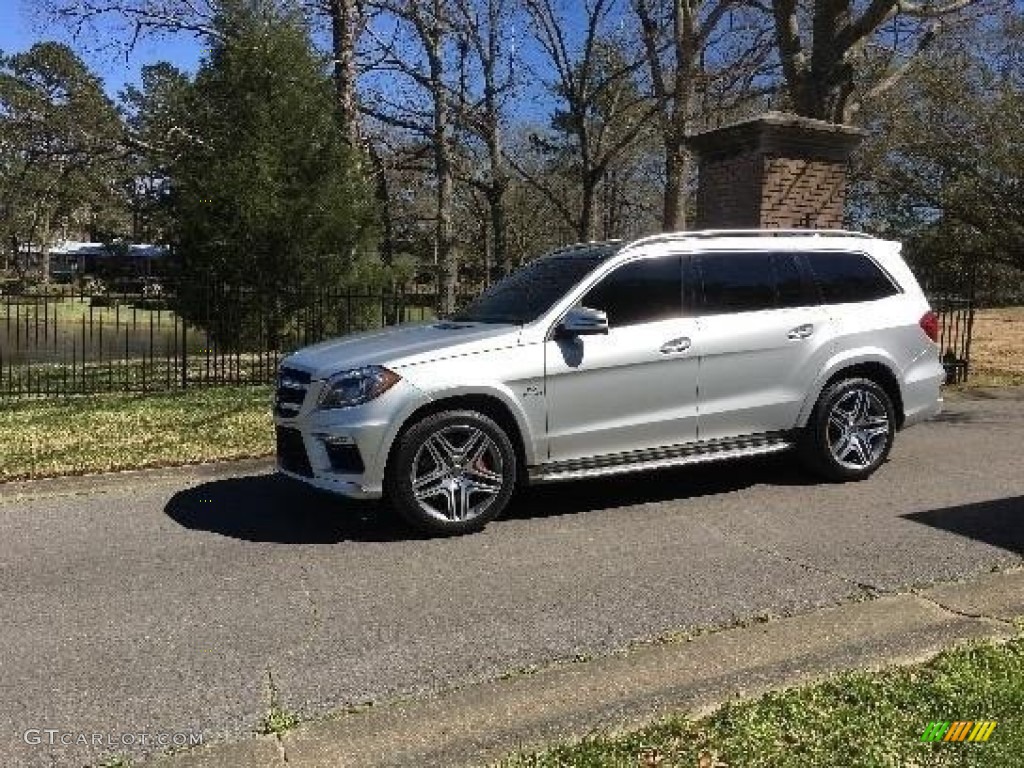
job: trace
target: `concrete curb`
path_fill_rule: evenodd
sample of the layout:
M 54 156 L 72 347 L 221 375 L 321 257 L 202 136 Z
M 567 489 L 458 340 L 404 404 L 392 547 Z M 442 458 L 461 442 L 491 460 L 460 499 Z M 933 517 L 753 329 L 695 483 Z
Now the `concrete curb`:
M 272 456 L 262 457 L 177 465 L 162 467 L 78 475 L 71 475 L 0 483 L 0 503 L 29 499 L 99 493 L 112 490 L 120 490 L 127 486 L 169 482 L 214 480 L 224 478 L 273 471 L 276 462 Z
M 516 750 L 538 748 L 556 740 L 579 737 L 598 729 L 632 728 L 677 711 L 700 715 L 728 700 L 818 679 L 841 671 L 921 661 L 943 649 L 974 640 L 1005 640 L 1017 633 L 1011 621 L 1024 614 L 1024 568 L 905 594 L 890 595 L 769 622 L 715 632 L 684 641 L 642 647 L 593 661 L 552 667 L 536 673 L 475 685 L 430 697 L 403 701 L 305 724 L 284 734 L 210 746 L 145 763 L 162 768 L 240 768 L 254 765 L 310 768 L 356 766 L 465 766 L 485 764 Z

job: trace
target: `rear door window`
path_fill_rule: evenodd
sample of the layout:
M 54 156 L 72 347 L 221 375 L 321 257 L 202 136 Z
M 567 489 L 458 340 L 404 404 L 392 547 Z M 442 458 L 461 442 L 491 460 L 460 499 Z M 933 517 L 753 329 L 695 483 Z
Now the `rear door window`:
M 806 306 L 818 303 L 812 289 L 801 270 L 793 253 L 773 253 L 771 259 L 775 280 L 777 307 L 786 308 Z
M 817 292 L 806 271 L 800 264 L 795 254 L 786 252 L 751 251 L 747 252 L 721 252 L 701 254 L 700 261 L 702 296 L 698 302 L 703 315 L 758 311 L 816 305 L 820 303 Z
M 770 253 L 766 252 L 707 253 L 700 257 L 700 268 L 703 290 L 702 314 L 721 314 L 772 309 L 776 308 L 776 288 Z

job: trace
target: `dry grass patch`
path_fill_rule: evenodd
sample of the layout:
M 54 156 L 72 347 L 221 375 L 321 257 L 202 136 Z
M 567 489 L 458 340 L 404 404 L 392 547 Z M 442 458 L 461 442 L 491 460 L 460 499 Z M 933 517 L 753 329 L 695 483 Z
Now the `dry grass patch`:
M 1003 308 L 979 310 L 975 316 L 972 344 L 972 369 L 979 374 L 989 373 L 998 377 L 1018 379 L 1017 383 L 1024 383 L 1024 307 Z
M 0 481 L 214 461 L 267 455 L 273 452 L 273 428 L 270 410 L 270 387 L 221 387 L 142 396 L 120 394 L 73 397 L 56 400 L 25 400 L 0 404 Z

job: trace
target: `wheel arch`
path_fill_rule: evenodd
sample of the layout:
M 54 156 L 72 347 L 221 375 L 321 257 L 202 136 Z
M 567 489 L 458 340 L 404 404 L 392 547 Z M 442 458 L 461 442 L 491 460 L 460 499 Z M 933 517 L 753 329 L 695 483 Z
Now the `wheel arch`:
M 847 358 L 836 362 L 820 375 L 814 389 L 808 396 L 801 410 L 797 427 L 806 426 L 823 392 L 836 381 L 849 378 L 865 378 L 875 382 L 886 392 L 892 402 L 896 417 L 896 429 L 902 428 L 905 418 L 903 396 L 899 378 L 894 361 L 880 355 L 873 355 L 863 357 Z
M 390 467 L 396 450 L 404 434 L 414 425 L 425 418 L 440 412 L 459 410 L 470 410 L 478 412 L 495 421 L 506 433 L 513 446 L 520 475 L 524 475 L 526 466 L 531 458 L 526 438 L 525 419 L 517 413 L 515 408 L 494 392 L 468 391 L 462 391 L 439 395 L 418 407 L 407 416 L 395 432 L 387 449 L 384 472 Z

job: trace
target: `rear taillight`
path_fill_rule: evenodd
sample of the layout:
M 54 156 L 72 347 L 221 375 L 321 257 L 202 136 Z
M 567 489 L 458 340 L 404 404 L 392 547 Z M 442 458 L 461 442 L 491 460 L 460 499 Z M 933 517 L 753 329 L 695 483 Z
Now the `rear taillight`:
M 919 324 L 926 335 L 934 342 L 938 343 L 939 331 L 939 317 L 932 311 L 928 311 L 920 319 Z

